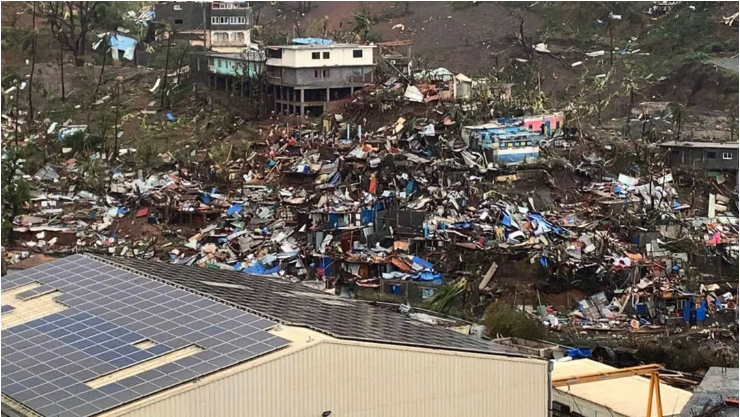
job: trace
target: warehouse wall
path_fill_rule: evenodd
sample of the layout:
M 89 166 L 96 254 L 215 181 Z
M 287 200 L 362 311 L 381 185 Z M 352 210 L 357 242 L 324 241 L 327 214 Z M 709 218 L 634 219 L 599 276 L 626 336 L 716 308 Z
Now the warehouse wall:
M 333 416 L 500 416 L 539 417 L 547 415 L 548 378 L 547 362 L 493 356 L 340 341 L 314 341 L 311 346 L 184 392 L 177 393 L 135 410 L 128 408 L 126 416 L 251 416 L 319 416 L 326 411 L 331 411 Z
M 579 413 L 584 416 L 595 417 L 629 417 L 622 414 L 615 412 L 607 407 L 564 392 L 558 389 L 553 389 L 552 394 L 553 392 L 552 398 L 553 402 L 558 402 L 569 407 L 571 412 Z

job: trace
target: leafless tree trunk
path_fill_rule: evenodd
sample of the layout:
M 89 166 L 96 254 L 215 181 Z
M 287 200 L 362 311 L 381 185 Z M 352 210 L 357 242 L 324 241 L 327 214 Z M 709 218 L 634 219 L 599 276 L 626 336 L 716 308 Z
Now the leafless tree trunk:
M 524 24 L 525 20 L 520 14 L 516 13 L 510 13 L 519 20 L 519 39 L 523 50 L 527 55 L 530 61 L 534 60 L 533 59 L 533 52 L 531 47 L 526 40 L 524 30 Z
M 611 17 L 609 17 L 609 21 L 607 25 L 608 35 L 609 33 L 610 45 L 610 66 L 613 66 L 613 57 L 614 53 L 613 40 L 612 21 Z
M 33 97 L 33 80 L 35 69 L 35 65 L 37 45 L 36 21 L 36 17 L 37 3 L 34 1 L 33 6 L 32 22 L 33 32 L 32 54 L 31 69 L 28 87 L 29 88 L 28 95 L 28 122 L 31 123 L 33 122 L 33 117 L 34 113 L 32 95 Z
M 171 30 L 168 30 L 167 43 L 166 55 L 165 68 L 163 80 L 163 87 L 161 95 L 161 109 L 166 110 L 165 102 L 167 89 L 167 82 L 169 67 L 169 62 L 171 43 L 171 37 L 172 33 Z
M 116 108 L 115 115 L 114 138 L 114 146 L 113 155 L 111 160 L 117 159 L 119 154 L 119 144 L 118 140 L 120 111 L 120 93 L 122 80 L 121 76 L 116 79 Z
M 182 68 L 183 62 L 184 57 L 186 52 L 186 48 L 184 46 L 181 50 L 180 57 L 179 55 L 177 66 L 177 70 L 176 68 L 177 74 L 176 81 L 176 85 L 179 86 L 180 80 L 180 69 Z
M 103 60 L 99 77 L 94 93 L 93 98 L 93 105 L 97 99 L 97 95 L 102 82 L 102 77 L 103 77 L 106 64 L 106 58 L 108 54 L 107 49 L 109 42 L 108 36 L 105 36 L 103 40 L 104 47 L 103 52 Z
M 64 77 L 64 52 L 61 44 L 60 42 L 59 58 L 61 86 L 61 100 L 62 102 L 66 102 L 65 84 Z
M 72 53 L 75 59 L 75 65 L 80 66 L 84 64 L 83 58 L 86 52 L 87 44 L 87 35 L 93 29 L 96 22 L 97 12 L 97 7 L 102 2 L 78 1 L 80 2 L 69 1 L 65 2 L 53 1 L 41 3 L 40 11 L 51 28 L 52 32 L 56 33 L 59 39 L 60 43 Z M 64 11 L 65 3 L 68 9 L 68 16 Z
M 20 145 L 19 144 L 19 136 L 18 138 L 19 130 L 19 120 L 20 116 L 19 107 L 19 99 L 21 92 L 21 81 L 17 79 L 16 83 L 15 100 L 15 134 L 14 132 L 16 146 Z

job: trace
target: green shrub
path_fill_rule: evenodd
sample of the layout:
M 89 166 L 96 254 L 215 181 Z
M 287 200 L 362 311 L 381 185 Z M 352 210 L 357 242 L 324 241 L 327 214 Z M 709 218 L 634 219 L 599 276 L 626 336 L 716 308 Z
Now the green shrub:
M 492 337 L 516 337 L 528 339 L 544 339 L 546 336 L 546 331 L 540 324 L 515 311 L 507 305 L 500 302 L 494 302 L 485 310 L 484 317 L 484 324 L 488 333 Z

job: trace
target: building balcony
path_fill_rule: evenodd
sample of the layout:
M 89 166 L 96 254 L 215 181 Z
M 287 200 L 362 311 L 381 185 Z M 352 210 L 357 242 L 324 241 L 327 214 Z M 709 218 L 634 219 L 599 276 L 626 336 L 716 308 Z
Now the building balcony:
M 229 40 L 225 40 L 227 41 L 222 40 L 212 39 L 212 47 L 243 47 L 245 48 L 249 46 L 244 40 L 233 40 L 235 41 Z
M 267 58 L 266 65 L 269 66 L 277 66 L 279 67 L 283 65 L 283 63 L 282 58 Z

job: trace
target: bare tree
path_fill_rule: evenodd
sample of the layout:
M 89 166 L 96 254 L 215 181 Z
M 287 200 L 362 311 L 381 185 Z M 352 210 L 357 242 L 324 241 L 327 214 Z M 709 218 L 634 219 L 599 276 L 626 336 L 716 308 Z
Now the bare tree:
M 523 50 L 527 55 L 530 60 L 533 60 L 533 49 L 531 43 L 526 40 L 524 29 L 524 24 L 525 20 L 521 14 L 514 12 L 509 13 L 515 17 L 519 20 L 519 32 L 518 37 Z
M 99 76 L 98 81 L 95 88 L 93 98 L 93 102 L 96 102 L 97 96 L 103 77 L 106 64 L 106 58 L 108 54 L 108 50 L 109 40 L 108 36 L 106 35 L 103 40 L 103 46 L 104 44 L 103 53 L 103 59 Z
M 123 77 L 119 75 L 116 79 L 116 109 L 115 114 L 114 137 L 114 146 L 113 153 L 110 159 L 111 160 L 117 159 L 119 154 L 119 131 L 120 109 L 120 99 L 121 85 L 123 82 Z
M 165 67 L 163 81 L 163 87 L 161 95 L 161 102 L 160 104 L 162 109 L 165 110 L 166 109 L 165 102 L 167 90 L 167 85 L 169 66 L 169 59 L 170 55 L 171 43 L 172 31 L 168 26 L 167 31 L 168 34 L 167 39 L 167 43 L 165 63 Z
M 98 12 L 98 6 L 105 2 L 95 1 L 94 2 L 82 1 L 75 2 L 71 1 L 63 2 L 55 1 L 41 3 L 40 11 L 62 45 L 73 54 L 75 61 L 75 65 L 82 66 L 84 62 L 83 58 L 86 52 L 87 46 L 87 37 L 97 22 Z M 65 14 L 64 8 L 65 3 L 69 12 Z

